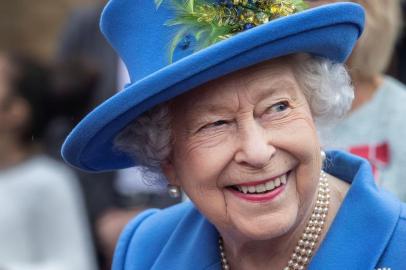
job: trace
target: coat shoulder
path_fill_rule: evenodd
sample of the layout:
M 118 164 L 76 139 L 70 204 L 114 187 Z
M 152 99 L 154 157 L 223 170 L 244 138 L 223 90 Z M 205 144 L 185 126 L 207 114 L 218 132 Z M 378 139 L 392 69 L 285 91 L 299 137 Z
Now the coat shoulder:
M 406 256 L 405 258 L 406 250 L 406 203 L 401 203 L 400 215 L 394 231 L 390 240 L 384 252 L 382 257 L 381 257 L 379 265 L 383 267 L 390 269 L 404 269 L 406 262 Z
M 187 216 L 196 211 L 192 203 L 185 202 L 162 210 L 158 209 L 149 209 L 136 216 L 125 228 L 122 232 L 116 247 L 112 268 L 114 270 L 121 270 L 128 269 L 131 264 L 131 269 L 150 269 L 158 256 L 178 224 Z

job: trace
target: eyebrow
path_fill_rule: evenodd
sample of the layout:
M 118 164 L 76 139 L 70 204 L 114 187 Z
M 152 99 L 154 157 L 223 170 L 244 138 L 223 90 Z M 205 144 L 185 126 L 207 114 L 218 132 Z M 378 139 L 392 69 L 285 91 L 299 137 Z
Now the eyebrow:
M 295 88 L 296 85 L 292 80 L 283 78 L 284 79 L 278 79 L 276 80 L 270 85 L 261 84 L 260 86 L 255 86 L 255 82 L 253 87 L 256 89 L 255 90 L 258 94 L 255 95 L 255 100 L 259 101 L 267 97 L 273 96 L 276 92 L 285 91 L 291 92 L 291 90 Z
M 232 108 L 226 105 L 217 103 L 205 104 L 204 105 L 196 103 L 193 108 L 194 108 L 194 111 L 198 113 L 204 113 L 208 112 L 218 114 L 220 115 L 229 113 L 234 111 Z
M 284 79 L 279 79 L 274 81 L 273 85 L 267 85 L 255 86 L 254 82 L 252 87 L 251 85 L 250 88 L 255 87 L 251 91 L 257 92 L 254 97 L 255 102 L 259 101 L 272 96 L 277 92 L 282 91 L 291 90 L 295 85 L 292 80 Z M 208 112 L 216 114 L 226 114 L 234 111 L 234 109 L 226 104 L 214 101 L 216 102 L 205 104 L 201 104 L 199 100 L 195 100 L 192 105 L 195 112 L 200 113 L 204 113 Z M 251 83 L 248 81 L 247 85 Z

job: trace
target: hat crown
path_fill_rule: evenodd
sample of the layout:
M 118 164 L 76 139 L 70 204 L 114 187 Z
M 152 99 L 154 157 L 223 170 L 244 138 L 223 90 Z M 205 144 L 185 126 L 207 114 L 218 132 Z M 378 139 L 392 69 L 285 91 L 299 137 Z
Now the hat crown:
M 135 82 L 163 68 L 169 64 L 192 54 L 196 51 L 228 38 L 240 32 L 250 29 L 278 18 L 293 14 L 307 8 L 307 6 L 302 0 L 178 0 L 111 0 L 106 7 L 102 15 L 101 30 L 126 64 L 130 74 L 131 81 Z
M 169 27 L 165 25 L 167 21 L 175 15 L 174 11 L 164 2 L 158 9 L 153 0 L 111 0 L 105 8 L 102 15 L 101 22 L 101 28 L 102 32 L 122 59 L 126 65 L 132 82 L 137 81 L 165 67 L 170 63 L 169 52 L 169 47 L 172 39 L 175 35 L 178 27 Z M 173 57 L 174 61 L 178 60 L 193 53 L 192 46 L 183 46 L 180 43 L 175 49 Z

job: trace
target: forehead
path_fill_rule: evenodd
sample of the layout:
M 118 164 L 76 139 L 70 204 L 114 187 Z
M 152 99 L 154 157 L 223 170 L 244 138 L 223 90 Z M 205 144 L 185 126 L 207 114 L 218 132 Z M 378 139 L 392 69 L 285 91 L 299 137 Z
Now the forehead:
M 294 71 L 295 57 L 282 57 L 284 58 L 274 59 L 236 72 L 225 76 L 205 84 L 191 91 L 176 99 L 176 103 L 195 107 L 202 106 L 208 103 L 225 103 L 230 102 L 229 96 L 234 95 L 243 95 L 248 98 L 257 100 L 276 91 L 294 89 L 297 85 Z

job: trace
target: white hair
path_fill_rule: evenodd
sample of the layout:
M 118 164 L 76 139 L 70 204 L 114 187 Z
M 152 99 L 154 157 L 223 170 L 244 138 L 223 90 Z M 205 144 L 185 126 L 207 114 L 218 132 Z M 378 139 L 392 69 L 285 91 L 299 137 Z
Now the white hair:
M 344 116 L 350 108 L 354 97 L 354 93 L 350 78 L 343 64 L 338 63 L 334 63 L 324 58 L 312 57 L 306 57 L 295 66 L 295 75 L 300 86 L 303 90 L 318 128 L 327 124 L 332 123 Z M 136 159 L 138 164 L 146 167 L 149 172 L 160 173 L 160 166 L 168 157 L 171 151 L 172 142 L 171 133 L 171 119 L 169 106 L 168 102 L 157 106 L 146 112 L 136 119 L 121 132 L 117 136 L 114 142 L 116 148 L 121 151 L 128 153 Z

